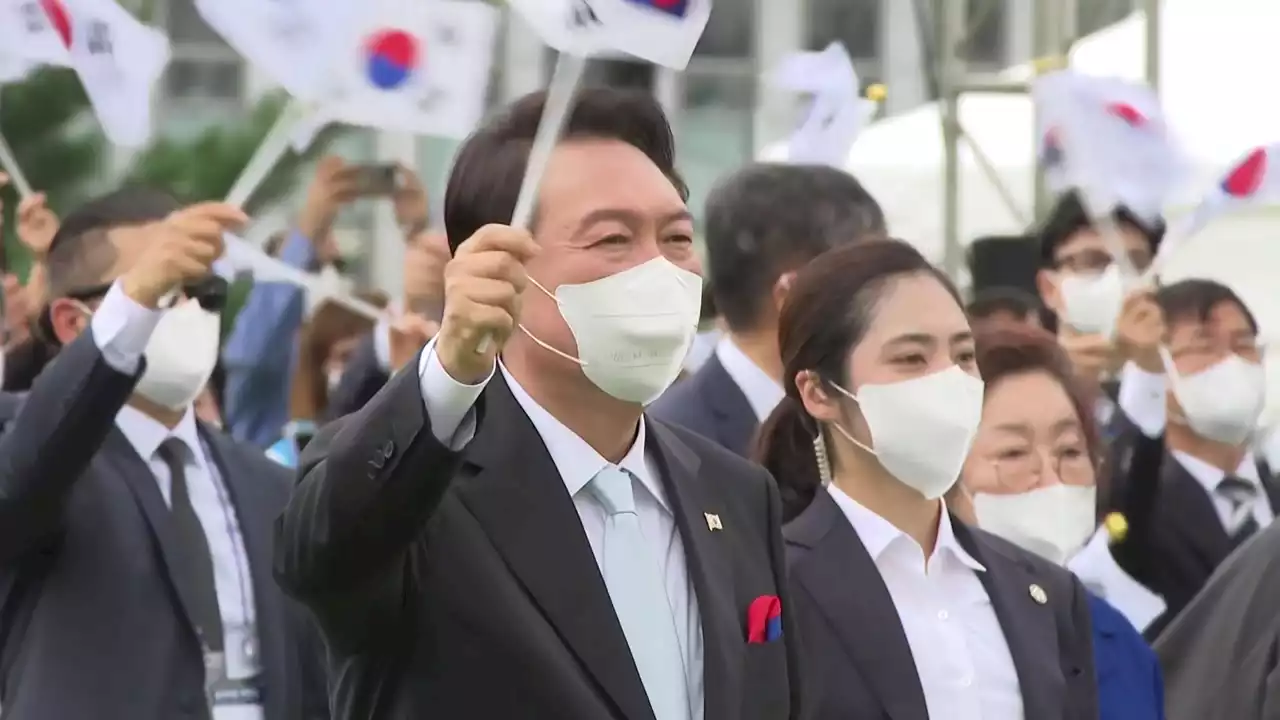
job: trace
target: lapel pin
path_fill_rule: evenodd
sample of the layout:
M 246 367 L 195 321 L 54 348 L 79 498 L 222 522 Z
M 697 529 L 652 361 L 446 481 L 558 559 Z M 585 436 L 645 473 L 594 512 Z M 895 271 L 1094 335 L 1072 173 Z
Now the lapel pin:
M 1047 603 L 1047 594 L 1043 588 L 1037 584 L 1032 583 L 1029 587 L 1029 593 L 1032 599 L 1038 604 L 1043 605 Z
M 723 530 L 721 519 L 717 514 L 707 513 L 703 513 L 710 531 L 718 531 Z

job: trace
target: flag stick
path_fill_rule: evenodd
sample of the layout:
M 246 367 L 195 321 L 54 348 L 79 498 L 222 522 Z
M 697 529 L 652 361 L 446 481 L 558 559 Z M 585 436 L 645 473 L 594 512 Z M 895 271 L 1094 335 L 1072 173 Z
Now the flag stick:
M 224 238 L 225 255 L 231 264 L 239 269 L 247 269 L 258 279 L 266 281 L 288 282 L 309 291 L 314 291 L 313 275 L 293 267 L 267 254 L 252 244 L 238 237 L 228 234 Z M 377 322 L 384 318 L 385 313 L 376 306 L 345 293 L 325 293 L 325 297 L 355 313 Z
M 18 193 L 21 198 L 26 198 L 34 193 L 31 187 L 2 133 L 0 133 L 0 167 L 4 168 Z
M 558 141 L 571 109 L 576 91 L 585 70 L 586 57 L 561 52 L 557 60 L 536 134 L 530 151 L 525 174 L 522 181 L 511 223 L 516 228 L 529 229 L 540 185 L 550 158 Z M 492 337 L 484 337 L 475 350 L 481 355 L 489 351 Z
M 226 199 L 227 204 L 243 207 L 283 156 L 292 146 L 296 128 L 307 120 L 312 110 L 300 101 L 291 98 L 235 182 Z

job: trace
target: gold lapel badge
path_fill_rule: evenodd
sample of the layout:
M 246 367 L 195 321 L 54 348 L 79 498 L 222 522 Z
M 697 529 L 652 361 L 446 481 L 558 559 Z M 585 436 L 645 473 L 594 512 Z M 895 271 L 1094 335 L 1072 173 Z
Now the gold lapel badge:
M 717 514 L 707 513 L 703 513 L 710 531 L 719 531 L 723 530 L 721 519 Z
M 1043 588 L 1037 584 L 1031 584 L 1029 587 L 1029 593 L 1032 599 L 1038 604 L 1043 605 L 1047 603 L 1048 599 L 1047 594 Z

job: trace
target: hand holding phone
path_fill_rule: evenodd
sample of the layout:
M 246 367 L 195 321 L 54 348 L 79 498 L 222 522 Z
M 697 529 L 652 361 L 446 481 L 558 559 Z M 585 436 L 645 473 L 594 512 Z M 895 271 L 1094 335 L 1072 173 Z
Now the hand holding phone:
M 399 185 L 399 168 L 393 164 L 356 165 L 349 170 L 357 193 L 362 196 L 387 196 L 394 195 Z

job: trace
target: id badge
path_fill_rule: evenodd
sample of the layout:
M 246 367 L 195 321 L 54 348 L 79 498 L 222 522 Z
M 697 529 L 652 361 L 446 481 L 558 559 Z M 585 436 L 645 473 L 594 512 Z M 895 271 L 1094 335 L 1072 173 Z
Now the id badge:
M 263 720 L 263 688 L 261 682 L 261 671 L 256 654 L 256 647 L 249 641 L 257 638 L 250 627 L 229 627 L 227 632 L 228 640 L 226 652 L 205 652 L 206 684 L 206 696 L 213 720 Z

